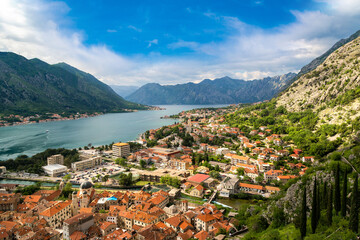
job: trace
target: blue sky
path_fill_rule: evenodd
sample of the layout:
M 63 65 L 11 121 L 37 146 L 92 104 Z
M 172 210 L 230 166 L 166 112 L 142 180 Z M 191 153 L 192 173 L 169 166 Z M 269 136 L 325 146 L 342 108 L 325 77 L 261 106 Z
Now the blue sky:
M 358 0 L 221 0 L 185 0 L 181 1 L 163 0 L 135 0 L 127 1 L 121 0 L 93 1 L 67 0 L 63 1 L 45 0 L 2 0 L 0 11 L 0 51 L 12 51 L 30 58 L 36 57 L 50 63 L 65 62 L 94 75 L 106 83 L 121 85 L 140 85 L 150 82 L 157 82 L 163 84 L 172 84 L 188 82 L 198 82 L 205 78 L 215 78 L 225 76 L 242 79 L 254 79 L 297 71 L 304 65 L 324 52 L 341 38 L 347 37 L 359 29 L 360 5 Z
M 86 36 L 84 43 L 89 45 L 106 43 L 113 50 L 124 55 L 145 54 L 157 51 L 165 55 L 175 56 L 192 52 L 192 50 L 187 48 L 173 49 L 168 46 L 177 41 L 196 42 L 202 44 L 212 42 L 222 42 L 231 34 L 232 30 L 225 26 L 216 16 L 231 16 L 249 24 L 265 29 L 270 29 L 283 24 L 287 24 L 294 21 L 295 17 L 290 11 L 295 9 L 301 11 L 315 9 L 322 4 L 305 0 L 283 1 L 278 0 L 266 1 L 255 0 L 223 1 L 194 0 L 178 1 L 155 1 L 151 0 L 143 1 L 91 1 L 91 4 L 84 5 L 83 1 L 67 0 L 67 4 L 71 9 L 67 15 L 72 22 L 70 27 L 83 30 Z

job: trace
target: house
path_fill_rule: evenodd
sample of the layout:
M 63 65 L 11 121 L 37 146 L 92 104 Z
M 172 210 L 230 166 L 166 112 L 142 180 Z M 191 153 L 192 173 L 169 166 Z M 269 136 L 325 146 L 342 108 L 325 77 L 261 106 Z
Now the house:
M 204 187 L 203 187 L 199 184 L 190 191 L 190 195 L 197 197 L 198 197 L 202 198 L 204 194 Z
M 277 177 L 281 175 L 283 175 L 283 171 L 279 170 L 274 170 L 272 169 L 264 173 L 264 180 L 267 181 L 277 180 Z
M 200 230 L 209 231 L 210 224 L 211 226 L 215 221 L 216 223 L 216 218 L 210 214 L 199 214 L 195 219 L 195 227 L 197 231 L 202 231 Z
M 312 156 L 305 156 L 301 158 L 302 162 L 305 162 L 303 163 L 308 162 L 312 162 L 313 163 L 315 158 Z
M 261 194 L 265 193 L 265 188 L 263 186 L 259 185 L 250 184 L 244 183 L 239 183 L 239 187 L 240 189 L 238 190 L 245 192 L 253 194 Z
M 298 177 L 294 175 L 281 175 L 283 176 L 279 176 L 278 175 L 277 180 L 282 182 L 284 183 L 291 179 Z
M 220 193 L 220 197 L 230 197 L 231 194 L 234 194 L 238 192 L 239 187 L 239 179 L 235 177 L 233 178 L 228 177 L 227 179 L 220 184 L 218 185 L 217 189 L 218 189 Z
M 268 160 L 273 161 L 279 161 L 281 157 L 277 155 L 273 154 L 271 154 L 270 157 L 270 159 Z
M 245 176 L 247 176 L 251 178 L 253 180 L 251 181 L 256 181 L 256 179 L 259 175 L 257 169 L 255 168 L 256 169 L 251 169 L 245 168 L 244 171 Z
M 72 234 L 75 232 L 80 232 L 82 233 L 87 231 L 90 227 L 94 225 L 94 219 L 93 214 L 78 214 L 73 217 L 68 219 L 64 221 L 63 228 L 63 238 L 67 240 L 71 239 Z
M 233 154 L 231 157 L 231 164 L 236 165 L 237 163 L 248 164 L 249 164 L 250 160 L 249 157 L 236 155 L 237 154 Z
M 116 229 L 116 225 L 114 223 L 105 221 L 106 222 L 104 222 L 100 225 L 100 229 L 103 237 L 104 236 L 105 236 L 112 232 Z

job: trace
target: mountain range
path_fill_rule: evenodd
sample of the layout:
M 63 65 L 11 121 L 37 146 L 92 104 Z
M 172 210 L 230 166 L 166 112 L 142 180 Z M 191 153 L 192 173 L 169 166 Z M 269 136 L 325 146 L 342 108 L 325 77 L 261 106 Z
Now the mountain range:
M 114 92 L 110 87 L 89 74 L 79 70 L 65 63 L 51 65 L 38 59 L 31 59 L 29 60 L 22 56 L 9 52 L 0 52 L 0 113 L 7 114 L 30 114 L 52 112 L 50 113 L 75 112 L 87 113 L 98 112 L 121 112 L 127 109 L 145 109 L 145 106 L 135 103 L 128 102 Z
M 191 83 L 172 85 L 162 85 L 155 83 L 150 83 L 143 86 L 124 99 L 143 104 L 157 105 L 158 104 L 222 104 L 245 103 L 252 103 L 271 99 L 275 94 L 293 78 L 297 75 L 294 73 L 289 73 L 279 76 L 271 77 L 267 77 L 260 80 L 255 80 L 249 81 L 234 79 L 227 77 L 219 78 L 214 80 L 206 79 L 197 84 Z

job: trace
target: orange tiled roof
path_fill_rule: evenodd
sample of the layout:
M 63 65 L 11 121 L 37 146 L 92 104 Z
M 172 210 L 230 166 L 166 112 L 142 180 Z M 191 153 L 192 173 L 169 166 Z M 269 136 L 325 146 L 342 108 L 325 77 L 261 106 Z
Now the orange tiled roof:
M 67 207 L 71 204 L 71 202 L 69 199 L 68 201 L 62 202 L 60 202 L 53 206 L 45 210 L 38 215 L 49 217 L 51 217 L 58 213 L 62 210 Z
M 209 214 L 201 214 L 203 215 L 198 215 L 197 218 L 204 222 L 208 222 L 216 219 L 211 215 Z

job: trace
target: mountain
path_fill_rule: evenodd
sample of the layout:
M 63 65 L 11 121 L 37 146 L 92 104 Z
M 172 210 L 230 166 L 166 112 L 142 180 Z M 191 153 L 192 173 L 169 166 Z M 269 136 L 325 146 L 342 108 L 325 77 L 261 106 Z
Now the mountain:
M 126 97 L 130 95 L 138 89 L 140 88 L 137 86 L 129 86 L 113 85 L 109 85 L 118 95 L 124 98 L 125 97 Z
M 360 36 L 360 30 L 359 30 L 346 39 L 342 39 L 337 42 L 328 50 L 325 53 L 311 61 L 310 63 L 301 68 L 300 72 L 297 74 L 298 75 L 291 80 L 293 81 L 289 81 L 288 84 L 283 87 L 280 92 L 284 90 L 292 84 L 292 83 L 303 75 L 315 69 L 321 64 L 325 61 L 326 58 L 338 49 L 348 43 L 352 41 Z
M 119 112 L 128 109 L 144 109 L 145 106 L 129 102 L 119 96 L 108 86 L 89 74 L 81 71 L 65 63 L 51 65 L 38 59 L 33 59 L 29 60 L 19 55 L 9 52 L 0 52 L 0 113 L 11 114 L 30 114 L 51 112 L 51 113 L 74 112 Z
M 360 37 L 359 37 L 339 48 L 328 56 L 324 61 L 313 70 L 301 76 L 291 84 L 287 90 L 281 93 L 277 99 L 277 104 L 285 107 L 290 111 L 298 111 L 308 109 L 313 109 L 317 111 L 324 124 L 326 122 L 334 124 L 341 123 L 347 120 L 354 119 L 359 116 L 360 104 Z
M 252 103 L 271 99 L 285 84 L 293 78 L 297 74 L 291 73 L 290 73 L 279 76 L 269 77 L 259 80 L 255 80 L 249 81 L 233 79 L 229 77 L 225 77 L 212 80 L 206 79 L 197 84 L 193 83 L 180 84 L 176 85 L 162 85 L 155 83 L 150 83 L 143 86 L 126 98 L 127 100 L 144 104 L 156 105 L 161 104 L 221 104 L 244 103 Z

